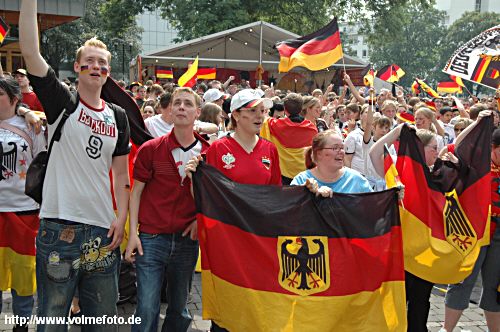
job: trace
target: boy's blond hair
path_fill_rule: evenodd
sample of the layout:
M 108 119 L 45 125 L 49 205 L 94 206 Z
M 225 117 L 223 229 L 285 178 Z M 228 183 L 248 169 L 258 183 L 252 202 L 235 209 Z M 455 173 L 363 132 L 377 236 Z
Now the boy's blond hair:
M 81 58 L 83 51 L 85 47 L 94 47 L 103 49 L 107 52 L 107 56 L 108 64 L 112 63 L 111 62 L 111 54 L 108 49 L 105 43 L 95 37 L 94 37 L 84 42 L 85 43 L 77 50 L 76 55 L 76 62 L 79 62 Z

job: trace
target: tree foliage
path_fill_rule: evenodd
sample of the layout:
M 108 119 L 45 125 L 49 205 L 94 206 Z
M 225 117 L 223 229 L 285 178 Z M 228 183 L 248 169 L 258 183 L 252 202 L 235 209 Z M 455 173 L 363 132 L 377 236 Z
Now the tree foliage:
M 112 54 L 112 73 L 114 77 L 122 78 L 123 63 L 125 63 L 126 76 L 128 76 L 128 61 L 140 52 L 140 42 L 139 37 L 140 29 L 136 24 L 134 15 L 121 10 L 108 6 L 108 1 L 102 0 L 88 0 L 86 4 L 86 9 L 83 17 L 72 22 L 44 31 L 41 37 L 41 53 L 47 61 L 58 74 L 60 66 L 63 62 L 73 63 L 75 59 L 76 51 L 86 40 L 95 36 L 104 42 Z
M 401 0 L 335 0 L 331 1 L 325 0 L 297 0 L 293 1 L 285 0 L 255 0 L 251 1 L 243 0 L 173 0 L 169 1 L 159 0 L 110 0 L 108 6 L 120 10 L 125 9 L 130 13 L 139 14 L 145 9 L 159 8 L 164 16 L 178 32 L 178 41 L 187 40 L 218 32 L 256 21 L 263 20 L 300 35 L 308 34 L 327 24 L 333 16 L 341 17 L 347 20 L 358 20 L 369 12 L 380 14 L 386 13 L 394 6 L 401 5 L 407 1 Z M 427 6 L 430 0 L 417 0 L 423 6 Z
M 412 0 L 394 7 L 388 15 L 377 16 L 369 30 L 368 37 L 368 42 L 370 49 L 370 58 L 376 68 L 393 63 L 398 65 L 407 73 L 401 81 L 401 85 L 410 86 L 415 77 L 435 79 L 439 70 L 437 66 L 440 58 L 440 46 L 447 30 L 443 24 L 444 12 L 439 11 L 431 6 L 423 8 L 418 1 Z

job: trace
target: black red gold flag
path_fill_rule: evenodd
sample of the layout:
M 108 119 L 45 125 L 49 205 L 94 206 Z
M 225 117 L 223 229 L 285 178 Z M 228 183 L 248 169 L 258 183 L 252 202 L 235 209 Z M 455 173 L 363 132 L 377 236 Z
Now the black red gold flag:
M 384 67 L 377 71 L 376 77 L 388 82 L 395 82 L 399 81 L 400 78 L 405 75 L 405 73 L 399 66 L 395 64 L 391 64 L 391 65 L 384 66 Z
M 9 31 L 10 28 L 8 24 L 4 21 L 2 17 L 0 17 L 0 45 L 2 44 Z
M 276 119 L 268 118 L 261 127 L 260 136 L 274 143 L 278 150 L 280 162 L 280 166 L 282 175 L 289 178 L 293 178 L 299 173 L 304 170 L 305 164 L 304 148 L 311 146 L 313 137 L 318 133 L 316 125 L 309 121 L 304 121 L 300 123 L 293 122 L 288 118 Z
M 417 136 L 415 130 L 406 126 L 402 128 L 396 166 L 402 182 L 405 186 L 404 207 L 400 209 L 401 215 L 406 270 L 422 279 L 441 284 L 457 283 L 465 279 L 471 272 L 479 253 L 480 247 L 489 243 L 490 208 L 491 196 L 490 163 L 492 120 L 490 116 L 481 120 L 455 149 L 455 153 L 462 167 L 458 167 L 448 161 L 444 162 L 438 159 L 431 171 L 425 162 L 424 146 Z
M 398 173 L 395 165 L 394 164 L 393 160 L 387 147 L 387 145 L 384 145 L 384 172 L 385 176 L 384 176 L 386 183 L 386 187 L 390 189 L 391 188 L 398 187 L 402 185 L 401 180 Z
M 419 85 L 417 81 L 415 80 L 412 85 L 411 87 L 412 91 L 412 92 L 414 95 L 418 95 L 420 94 Z
M 465 86 L 461 77 L 456 76 L 452 75 L 449 75 L 450 79 L 455 82 L 460 86 L 463 87 Z
M 400 226 L 396 190 L 362 194 L 335 194 L 333 199 L 316 198 L 304 187 L 259 186 L 234 183 L 213 167 L 202 163 L 193 177 L 194 194 L 198 212 L 197 217 L 202 260 L 203 318 L 213 320 L 220 326 L 232 331 L 366 331 L 368 326 L 370 331 L 406 331 L 404 280 Z
M 198 64 L 199 62 L 198 55 L 193 62 L 193 63 L 188 64 L 188 68 L 184 74 L 178 79 L 178 85 L 181 87 L 193 87 L 196 83 L 198 68 Z
M 200 79 L 211 80 L 215 80 L 216 78 L 216 69 L 215 67 L 209 68 L 203 67 L 199 67 L 197 73 L 197 78 Z
M 440 97 L 438 93 L 429 85 L 428 85 L 426 81 L 418 78 L 415 79 L 419 86 L 419 88 L 429 96 L 432 98 L 438 98 Z
M 376 72 L 374 70 L 371 65 L 370 65 L 366 67 L 362 74 L 363 78 L 364 85 L 369 87 L 373 87 L 374 83 L 374 80 Z
M 290 39 L 276 43 L 276 47 L 280 54 L 279 72 L 287 72 L 294 67 L 301 66 L 313 71 L 322 70 L 334 64 L 343 57 L 342 47 L 338 25 L 336 17 L 328 25 L 313 33 L 296 39 Z
M 448 93 L 452 94 L 457 93 L 462 93 L 462 87 L 455 81 L 451 80 L 449 81 L 442 81 L 438 82 L 437 87 L 437 92 L 440 93 L 444 94 Z
M 159 79 L 173 79 L 173 72 L 172 68 L 168 67 L 158 66 L 156 66 L 156 74 L 155 76 Z

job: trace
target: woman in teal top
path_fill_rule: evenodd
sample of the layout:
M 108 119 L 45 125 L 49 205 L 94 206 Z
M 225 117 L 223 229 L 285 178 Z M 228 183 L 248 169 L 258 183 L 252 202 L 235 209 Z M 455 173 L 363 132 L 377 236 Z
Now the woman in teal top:
M 344 166 L 344 145 L 341 137 L 335 130 L 328 130 L 319 133 L 313 138 L 312 145 L 306 152 L 306 166 L 307 170 L 300 173 L 292 180 L 291 185 L 304 185 L 307 179 L 313 179 L 317 181 L 321 194 L 325 196 L 324 192 L 329 192 L 331 197 L 332 192 L 343 193 L 354 193 L 373 192 L 367 179 L 363 177 L 360 173 Z

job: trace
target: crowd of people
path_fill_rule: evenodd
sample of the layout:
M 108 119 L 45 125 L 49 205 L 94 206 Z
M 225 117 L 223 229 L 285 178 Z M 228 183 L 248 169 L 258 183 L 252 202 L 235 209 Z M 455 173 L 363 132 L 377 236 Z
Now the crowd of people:
M 59 80 L 39 52 L 36 0 L 23 0 L 21 8 L 19 26 L 20 45 L 26 66 L 11 74 L 0 72 L 0 229 L 5 232 L 22 229 L 7 245 L 13 250 L 37 259 L 21 263 L 3 250 L 0 291 L 11 289 L 14 315 L 29 317 L 33 311 L 35 291 L 38 299 L 37 316 L 67 316 L 76 305 L 84 316 L 117 315 L 118 272 L 122 258 L 135 264 L 137 276 L 137 306 L 135 315 L 141 318 L 141 324 L 132 326 L 132 331 L 157 331 L 160 311 L 161 289 L 165 286 L 168 305 L 163 327 L 163 331 L 187 331 L 192 319 L 186 307 L 198 253 L 195 199 L 192 192 L 191 177 L 202 160 L 215 167 L 236 183 L 260 185 L 304 185 L 313 193 L 329 199 L 334 193 L 359 193 L 385 190 L 383 148 L 387 146 L 393 160 L 397 159 L 398 139 L 403 126 L 413 126 L 424 147 L 425 164 L 431 169 L 438 158 L 455 162 L 454 149 L 484 117 L 493 116 L 495 128 L 499 126 L 500 89 L 495 96 L 458 98 L 454 96 L 430 99 L 409 95 L 399 87 L 394 94 L 388 89 L 356 88 L 347 74 L 343 76 L 345 84 L 337 94 L 333 85 L 306 93 L 279 90 L 263 83 L 255 87 L 232 76 L 223 83 L 219 81 L 198 82 L 193 88 L 179 87 L 172 82 L 118 83 L 136 102 L 152 139 L 139 148 L 134 160 L 133 177 L 129 179 L 130 130 L 124 109 L 101 99 L 102 87 L 109 78 L 111 55 L 104 43 L 93 37 L 77 50 L 74 70 L 78 76 L 77 86 Z M 492 227 L 491 244 L 482 248 L 472 274 L 463 283 L 448 286 L 443 331 L 451 332 L 466 308 L 478 274 L 482 273 L 483 291 L 480 307 L 484 310 L 489 332 L 500 332 L 500 299 L 497 293 L 500 281 L 500 228 Z M 426 331 L 430 293 L 434 284 L 406 272 L 408 331 Z M 65 121 L 60 139 L 53 146 L 44 180 L 42 204 L 38 204 L 24 193 L 26 173 L 33 159 L 54 139 L 53 134 L 63 117 Z M 491 175 L 492 193 L 492 225 L 496 225 L 500 204 L 495 199 L 499 193 L 500 129 L 492 131 Z M 37 331 L 66 331 L 65 325 L 38 325 Z M 103 325 L 89 327 L 91 331 L 116 331 L 118 326 Z M 119 251 L 129 217 L 127 250 Z M 27 331 L 27 326 L 16 325 L 13 331 Z M 213 321 L 212 331 L 225 331 Z

